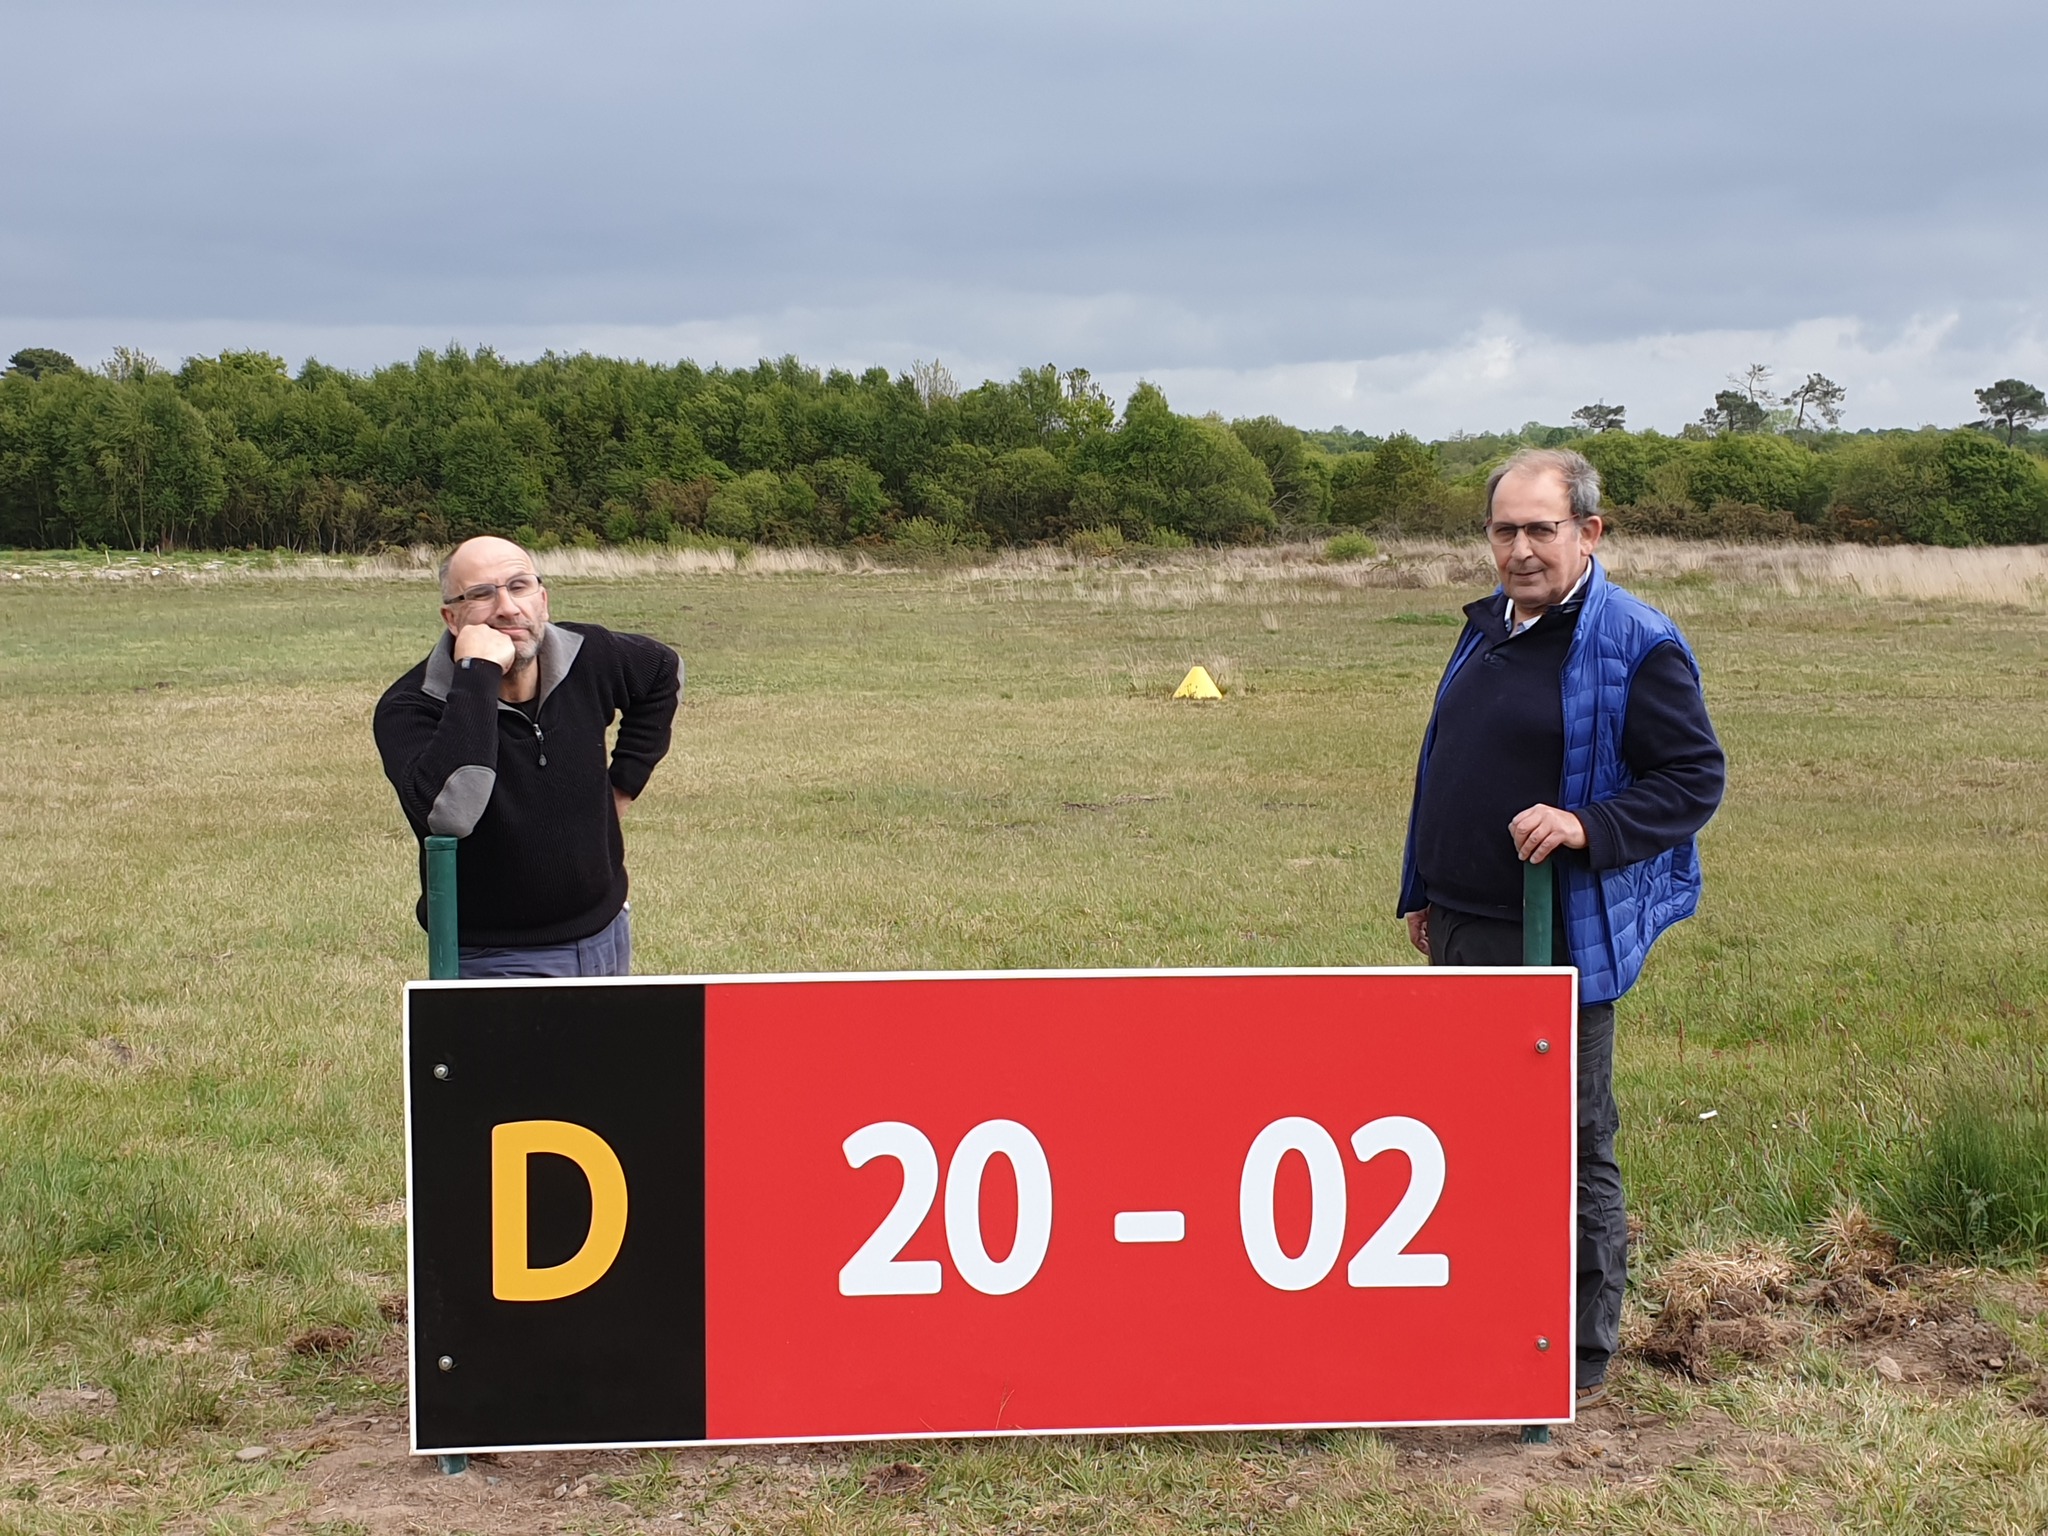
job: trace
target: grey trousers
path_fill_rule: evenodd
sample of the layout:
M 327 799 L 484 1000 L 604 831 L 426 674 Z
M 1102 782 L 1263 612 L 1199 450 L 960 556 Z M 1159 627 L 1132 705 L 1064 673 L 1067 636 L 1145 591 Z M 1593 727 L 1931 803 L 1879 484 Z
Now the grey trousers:
M 1621 1175 L 1614 1148 L 1619 1116 L 1613 1090 L 1614 1011 L 1611 1003 L 1580 1008 L 1578 1023 L 1577 1088 L 1577 1385 L 1584 1387 L 1604 1380 L 1609 1361 L 1617 1346 L 1627 1266 L 1627 1223 Z M 1428 914 L 1431 965 L 1459 966 L 1517 966 L 1523 963 L 1521 924 L 1431 907 Z
M 527 948 L 462 946 L 459 956 L 460 979 L 549 978 L 631 975 L 631 944 L 630 907 L 623 908 L 610 924 L 591 937 L 568 944 Z

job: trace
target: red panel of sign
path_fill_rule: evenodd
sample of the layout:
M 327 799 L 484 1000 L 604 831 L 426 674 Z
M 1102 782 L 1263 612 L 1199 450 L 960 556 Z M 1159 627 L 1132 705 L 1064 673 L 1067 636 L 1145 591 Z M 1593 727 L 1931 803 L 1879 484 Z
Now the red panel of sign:
M 1574 979 L 1569 972 L 1401 972 L 1003 976 L 709 985 L 705 1013 L 705 1401 L 710 1439 L 819 1438 L 1152 1427 L 1558 1420 L 1570 1417 L 1572 1391 Z

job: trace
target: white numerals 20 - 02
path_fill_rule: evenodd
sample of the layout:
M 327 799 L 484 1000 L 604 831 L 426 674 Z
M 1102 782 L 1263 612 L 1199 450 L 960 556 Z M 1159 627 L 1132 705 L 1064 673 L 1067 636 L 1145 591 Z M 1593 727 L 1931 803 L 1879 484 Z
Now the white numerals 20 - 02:
M 961 1279 L 985 1295 L 1008 1295 L 1028 1285 L 1044 1263 L 1052 1233 L 1053 1199 L 1050 1167 L 1037 1137 L 1016 1121 L 997 1119 L 976 1125 L 956 1147 L 945 1183 L 944 1220 L 948 1249 Z M 1319 1123 L 1302 1117 L 1284 1117 L 1263 1128 L 1247 1152 L 1240 1183 L 1239 1214 L 1244 1250 L 1256 1273 L 1276 1290 L 1305 1291 L 1327 1279 L 1342 1250 L 1348 1211 L 1345 1167 L 1335 1140 Z M 839 1272 L 839 1291 L 846 1296 L 927 1295 L 939 1292 L 944 1274 L 938 1260 L 905 1260 L 898 1256 L 928 1216 L 939 1190 L 939 1160 L 929 1137 L 907 1122 L 887 1121 L 863 1126 L 842 1143 L 847 1162 L 856 1170 L 877 1157 L 893 1158 L 903 1169 L 902 1191 L 883 1221 Z M 1346 1266 L 1352 1288 L 1431 1288 L 1449 1284 L 1448 1255 L 1405 1251 L 1434 1211 L 1444 1188 L 1447 1164 L 1441 1143 L 1429 1126 L 1408 1116 L 1376 1118 L 1352 1133 L 1351 1150 L 1362 1164 L 1390 1150 L 1408 1158 L 1411 1174 L 1402 1199 Z M 980 1197 L 985 1167 L 998 1154 L 1010 1161 L 1019 1198 L 1012 1250 L 1001 1262 L 990 1258 L 981 1228 Z M 1278 1168 L 1288 1152 L 1298 1153 L 1308 1165 L 1311 1199 L 1310 1230 L 1300 1255 L 1288 1256 L 1277 1236 L 1274 1207 Z
M 1042 1146 L 1026 1127 L 1011 1120 L 990 1120 L 971 1129 L 955 1150 L 945 1185 L 944 1222 L 949 1251 L 960 1277 L 977 1292 L 1003 1296 L 1021 1289 L 1039 1272 L 1050 1242 L 1053 1214 L 1051 1173 Z M 857 1169 L 876 1157 L 893 1157 L 904 1168 L 903 1190 L 882 1223 L 839 1272 L 839 1291 L 848 1296 L 936 1294 L 942 1287 L 942 1270 L 938 1260 L 903 1260 L 897 1256 L 927 1217 L 939 1186 L 938 1159 L 930 1140 L 914 1126 L 895 1121 L 867 1125 L 846 1138 L 842 1148 L 850 1165 Z M 1018 1191 L 1016 1233 L 1009 1254 L 1001 1261 L 990 1259 L 980 1225 L 980 1195 L 986 1163 L 997 1154 L 1010 1161 Z
M 1341 1252 L 1348 1213 L 1344 1165 L 1335 1141 L 1319 1123 L 1302 1117 L 1287 1117 L 1269 1124 L 1255 1139 L 1245 1159 L 1239 1194 L 1240 1225 L 1246 1252 L 1257 1274 L 1274 1288 L 1290 1291 L 1307 1290 L 1327 1277 Z M 1432 1214 L 1444 1188 L 1446 1167 L 1442 1144 L 1426 1124 L 1403 1115 L 1372 1120 L 1350 1138 L 1355 1156 L 1364 1163 L 1387 1151 L 1400 1151 L 1410 1159 L 1410 1180 L 1400 1202 L 1346 1266 L 1351 1287 L 1442 1287 L 1449 1283 L 1449 1259 L 1444 1254 L 1413 1254 L 1403 1251 Z M 1275 1228 L 1274 1197 L 1278 1167 L 1288 1151 L 1302 1155 L 1310 1175 L 1311 1211 L 1309 1235 L 1300 1255 L 1290 1257 L 1280 1245 Z

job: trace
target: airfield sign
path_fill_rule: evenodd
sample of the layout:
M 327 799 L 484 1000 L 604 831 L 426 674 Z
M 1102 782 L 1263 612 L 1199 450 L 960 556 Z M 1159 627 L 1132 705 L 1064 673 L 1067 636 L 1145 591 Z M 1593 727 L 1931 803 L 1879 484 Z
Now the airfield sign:
M 1575 976 L 1570 970 L 1402 970 L 999 973 L 412 984 L 405 994 L 413 1441 L 418 1452 L 1197 1428 L 1565 1421 L 1573 1400 Z

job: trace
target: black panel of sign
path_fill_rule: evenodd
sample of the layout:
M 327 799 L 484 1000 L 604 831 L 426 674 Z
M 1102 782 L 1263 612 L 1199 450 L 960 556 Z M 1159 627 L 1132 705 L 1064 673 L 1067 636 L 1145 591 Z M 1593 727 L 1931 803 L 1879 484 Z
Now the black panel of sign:
M 407 1064 L 411 1104 L 412 1342 L 416 1450 L 436 1451 L 495 1446 L 705 1439 L 704 1198 L 704 989 L 700 986 L 622 984 L 565 990 L 541 987 L 415 988 L 408 993 Z M 497 1300 L 493 1292 L 493 1127 L 526 1120 L 558 1120 L 588 1127 L 615 1152 L 631 1194 L 623 1243 L 602 1277 L 572 1296 L 543 1303 Z M 567 1156 L 532 1155 L 528 1160 L 527 1263 L 536 1269 L 564 1263 L 581 1245 L 592 1219 L 591 1183 Z M 564 1011 L 572 1009 L 576 1028 L 563 1030 Z

